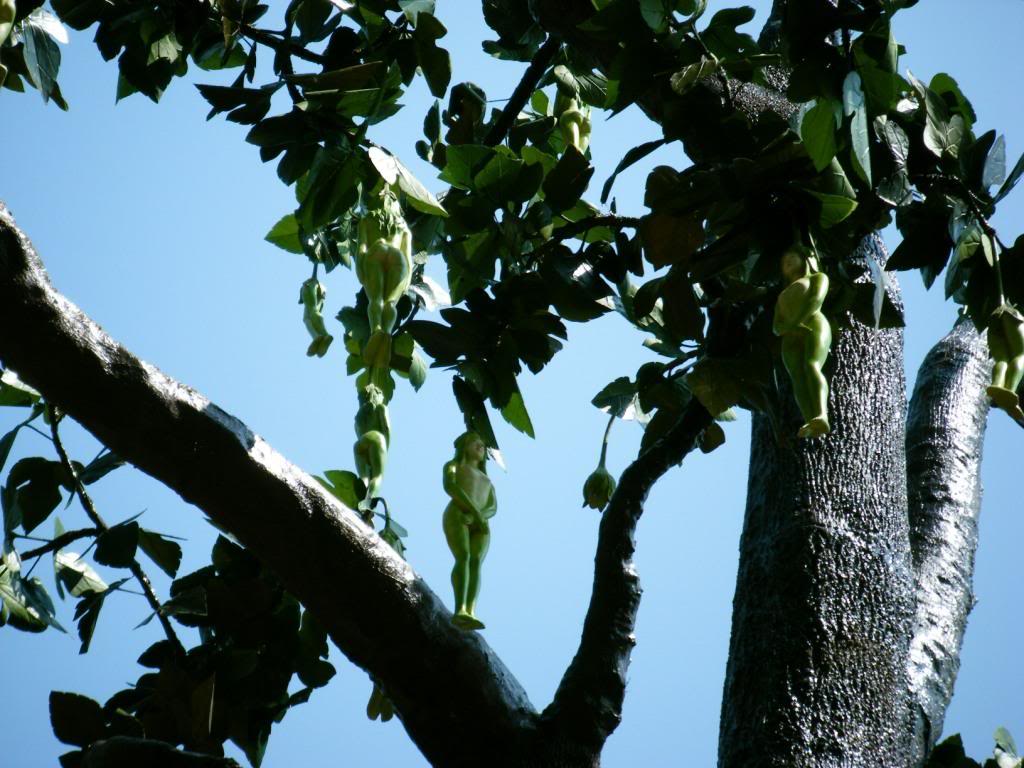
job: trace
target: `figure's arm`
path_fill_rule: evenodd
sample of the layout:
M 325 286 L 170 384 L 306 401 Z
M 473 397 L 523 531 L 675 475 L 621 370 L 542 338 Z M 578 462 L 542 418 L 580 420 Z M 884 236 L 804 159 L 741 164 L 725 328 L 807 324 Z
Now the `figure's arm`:
M 485 520 L 495 516 L 497 509 L 496 495 L 494 489 L 493 484 L 491 484 L 486 504 L 481 513 Z
M 475 520 L 479 521 L 483 519 L 482 512 L 476 506 L 462 487 L 458 481 L 456 463 L 453 461 L 446 464 L 444 468 L 443 483 L 444 489 L 456 504 L 463 509 L 463 511 L 472 516 Z

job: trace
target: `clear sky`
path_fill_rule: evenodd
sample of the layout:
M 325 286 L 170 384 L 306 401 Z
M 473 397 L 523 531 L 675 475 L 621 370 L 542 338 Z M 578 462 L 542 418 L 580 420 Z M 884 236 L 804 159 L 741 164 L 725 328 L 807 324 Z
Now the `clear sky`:
M 72 108 L 66 115 L 31 93 L 0 92 L 0 194 L 41 253 L 56 286 L 135 353 L 209 396 L 309 472 L 350 467 L 355 396 L 338 343 L 323 360 L 304 356 L 308 341 L 296 300 L 309 263 L 262 241 L 275 221 L 294 207 L 292 194 L 244 140 L 245 127 L 204 118 L 208 107 L 190 83 L 223 83 L 226 77 L 195 70 L 173 85 L 158 106 L 137 95 L 115 105 L 116 67 L 102 60 L 88 34 L 74 34 L 63 50 L 62 89 Z M 605 418 L 588 401 L 603 385 L 649 359 L 639 336 L 615 315 L 585 326 L 571 325 L 569 345 L 538 378 L 526 374 L 520 384 L 538 434 L 534 442 L 494 419 L 509 471 L 491 468 L 499 503 L 478 612 L 488 625 L 485 636 L 542 709 L 574 652 L 590 590 L 598 515 L 580 507 L 582 481 L 595 466 Z M 749 418 L 727 425 L 727 444 L 710 456 L 694 455 L 654 489 L 638 533 L 638 566 L 645 589 L 622 726 L 607 743 L 604 766 L 713 766 L 747 472 Z M 984 473 L 985 494 L 976 577 L 977 607 L 972 615 L 947 732 L 961 731 L 975 757 L 990 753 L 992 730 L 1002 724 L 1024 739 L 1021 658 L 1021 546 L 1024 530 L 1018 481 L 1021 431 L 997 411 L 990 418 Z M 77 638 L 50 631 L 38 636 L 0 629 L 0 676 L 9 700 L 0 737 L 0 763 L 17 768 L 53 766 L 62 749 L 49 730 L 46 699 L 50 690 L 75 690 L 102 700 L 140 674 L 134 659 L 159 636 L 157 625 L 131 630 L 149 611 L 141 599 L 126 594 L 107 603 L 89 655 L 79 658 Z M 1019 97 L 1024 2 L 932 0 L 899 15 L 896 35 L 910 49 L 902 64 L 925 81 L 940 70 L 954 74 L 978 111 L 980 128 L 1005 132 L 1010 163 L 1024 151 L 1024 116 Z M 440 471 L 462 426 L 446 371 L 432 370 L 421 393 L 401 383 L 392 405 L 393 443 L 384 490 L 396 516 L 410 531 L 407 555 L 412 564 L 448 602 L 450 560 L 439 522 L 446 501 Z M 407 768 L 426 764 L 397 723 L 370 723 L 362 713 L 371 687 L 365 675 L 334 652 L 339 676 L 274 728 L 264 764 L 270 768 L 292 765 L 297 754 L 305 766 L 366 765 Z M 187 537 L 182 574 L 206 564 L 215 534 L 198 511 L 145 475 L 123 468 L 95 487 L 97 505 L 110 522 L 141 513 L 148 528 Z M 487 36 L 477 0 L 439 0 L 456 81 L 474 80 L 494 99 L 508 98 L 523 67 L 488 58 L 478 43 Z M 910 273 L 903 281 L 907 305 L 907 362 L 909 381 L 929 346 L 951 327 L 955 310 Z M 659 135 L 634 109 L 610 120 L 595 117 L 592 148 L 597 170 L 591 199 L 626 149 Z M 430 98 L 419 82 L 403 100 L 407 107 L 372 136 L 395 151 L 435 193 L 445 187 L 412 151 Z M 676 144 L 623 174 L 615 188 L 620 213 L 640 213 L 645 173 L 653 164 L 686 162 Z M 635 453 L 641 433 L 634 423 L 615 425 L 608 466 L 618 473 Z M 326 277 L 328 316 L 352 300 L 355 276 L 341 268 Z M 1009 241 L 1023 230 L 1024 193 L 1017 190 L 995 220 Z M 10 460 L 48 450 L 41 437 L 23 433 Z M 80 433 L 68 436 L 74 456 L 87 459 L 97 451 L 95 441 Z M 60 515 L 69 528 L 84 521 L 74 507 Z M 19 416 L 0 408 L 0 434 Z M 267 19 L 274 25 L 284 4 L 275 1 Z M 166 595 L 167 579 L 152 567 L 158 589 Z M 70 626 L 72 605 L 63 604 L 59 614 Z M 769 3 L 761 0 L 754 26 L 763 20 Z M 711 1 L 709 13 L 728 4 Z

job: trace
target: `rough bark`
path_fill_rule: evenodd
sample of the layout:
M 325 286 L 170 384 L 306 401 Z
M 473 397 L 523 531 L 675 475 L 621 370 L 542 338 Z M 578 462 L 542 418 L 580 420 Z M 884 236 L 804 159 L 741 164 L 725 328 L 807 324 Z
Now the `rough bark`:
M 675 427 L 627 468 L 604 516 L 598 538 L 593 597 L 576 657 L 566 672 L 553 704 L 539 717 L 519 684 L 478 634 L 455 629 L 443 604 L 403 560 L 355 515 L 240 422 L 197 393 L 133 356 L 52 287 L 31 244 L 0 202 L 0 326 L 18 331 L 0 336 L 0 360 L 125 459 L 173 489 L 254 552 L 321 621 L 338 648 L 379 682 L 393 702 L 409 735 L 434 766 L 477 766 L 483 754 L 494 768 L 597 768 L 603 743 L 620 721 L 640 587 L 632 562 L 635 529 L 651 486 L 669 469 L 683 460 L 711 419 L 705 408 L 694 402 Z M 108 764 L 102 754 L 162 748 L 144 740 L 109 741 L 95 746 L 94 765 Z
M 287 588 L 318 616 L 339 649 L 383 684 L 412 739 L 434 765 L 469 765 L 472 754 L 509 754 L 531 729 L 535 711 L 522 688 L 480 636 L 451 627 L 449 610 L 411 568 L 351 512 L 240 422 L 199 394 L 133 356 L 51 286 L 40 261 L 6 209 L 0 205 L 0 326 L 9 330 L 0 336 L 0 359 L 122 457 L 170 487 L 235 536 L 281 577 Z
M 840 319 L 826 372 L 831 383 L 829 406 L 833 431 L 823 439 L 798 441 L 794 438 L 800 419 L 787 388 L 783 386 L 781 430 L 777 436 L 766 417 L 754 417 L 747 505 L 733 613 L 733 625 L 723 702 L 719 757 L 722 768 L 857 766 L 895 767 L 906 764 L 908 704 L 906 663 L 913 601 L 903 438 L 905 399 L 901 329 L 872 330 L 849 316 Z M 884 250 L 877 236 L 866 238 L 857 256 L 863 261 L 868 250 L 884 264 Z
M 969 322 L 961 322 L 930 351 L 920 368 L 908 415 L 906 443 L 911 544 L 916 582 L 916 608 L 910 645 L 909 676 L 911 699 L 911 766 L 921 765 L 940 734 L 959 668 L 959 655 L 969 613 L 974 603 L 972 583 L 981 499 L 980 469 L 988 403 L 985 391 L 992 368 L 984 339 Z

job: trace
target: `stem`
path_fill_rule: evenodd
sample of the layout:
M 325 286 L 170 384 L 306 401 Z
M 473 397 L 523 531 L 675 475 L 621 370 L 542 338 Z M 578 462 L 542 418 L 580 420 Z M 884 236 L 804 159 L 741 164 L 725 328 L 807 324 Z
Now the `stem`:
M 600 454 L 599 467 L 604 468 L 605 466 L 606 456 L 609 439 L 610 431 L 617 417 L 613 412 L 610 416 L 608 423 L 604 432 Z
M 102 531 L 97 527 L 92 528 L 85 528 L 68 531 L 36 548 L 25 552 L 21 554 L 21 559 L 26 560 L 43 555 L 49 552 L 54 552 L 79 539 L 91 536 L 98 536 Z
M 244 23 L 239 23 L 238 27 L 239 33 L 277 52 L 283 52 L 309 62 L 321 65 L 326 64 L 326 59 L 322 55 L 309 51 L 303 47 L 295 44 L 288 40 L 280 40 L 272 36 L 268 32 L 250 26 Z
M 561 40 L 553 35 L 547 38 L 534 57 L 498 119 L 488 132 L 483 143 L 488 146 L 495 146 L 503 141 L 518 115 L 529 99 L 553 59 L 561 47 Z
M 86 491 L 61 441 L 58 429 L 59 415 L 57 409 L 48 403 L 47 410 L 49 417 L 53 443 L 64 469 L 72 480 L 73 487 L 87 515 L 99 532 L 104 533 L 110 529 L 98 512 L 91 498 Z M 133 560 L 129 565 L 129 569 L 141 587 L 148 602 L 155 612 L 164 630 L 166 637 L 181 655 L 185 654 L 184 648 L 177 636 L 167 616 L 163 613 L 161 604 L 153 589 L 151 582 L 137 561 Z

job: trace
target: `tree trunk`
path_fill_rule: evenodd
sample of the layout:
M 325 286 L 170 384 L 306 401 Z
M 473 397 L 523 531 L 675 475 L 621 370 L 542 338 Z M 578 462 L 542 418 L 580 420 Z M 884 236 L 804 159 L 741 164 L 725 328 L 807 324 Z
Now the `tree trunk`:
M 826 372 L 831 384 L 829 406 L 833 431 L 823 439 L 796 440 L 800 420 L 783 370 L 781 434 L 776 435 L 765 416 L 754 417 L 748 492 L 723 703 L 719 755 L 722 768 L 856 766 L 890 767 L 907 765 L 909 701 L 906 663 L 910 633 L 913 586 L 904 453 L 905 392 L 902 329 L 873 330 L 848 315 L 834 320 L 834 343 Z M 869 252 L 882 264 L 885 250 L 877 236 L 869 236 L 854 257 L 862 263 Z

